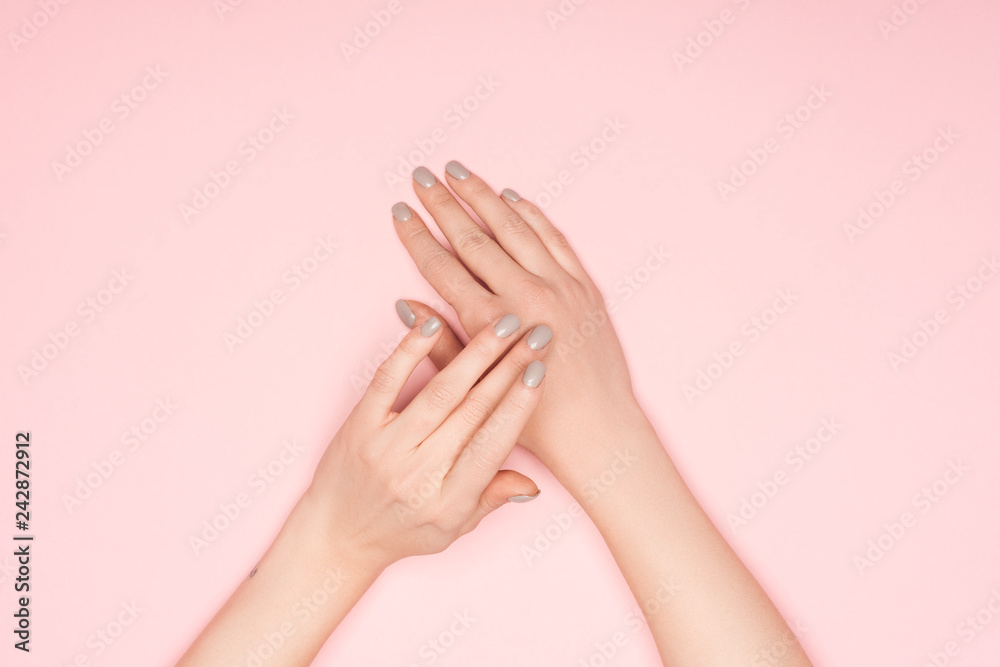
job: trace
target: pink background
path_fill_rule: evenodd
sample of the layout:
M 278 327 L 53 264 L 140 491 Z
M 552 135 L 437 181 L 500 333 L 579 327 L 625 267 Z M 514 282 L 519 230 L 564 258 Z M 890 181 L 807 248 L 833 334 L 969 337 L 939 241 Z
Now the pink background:
M 402 0 L 390 22 L 348 59 L 340 49 L 390 4 L 246 1 L 220 17 L 211 0 L 151 3 L 4 1 L 3 5 L 0 254 L 4 468 L 12 468 L 14 433 L 32 433 L 33 647 L 30 657 L 12 649 L 13 547 L 0 549 L 3 664 L 70 665 L 82 655 L 94 665 L 172 664 L 265 550 L 373 366 L 403 332 L 392 305 L 400 296 L 436 300 L 395 238 L 388 208 L 400 198 L 416 205 L 407 174 L 418 163 L 440 174 L 447 159 L 458 158 L 493 184 L 545 203 L 608 296 L 642 402 L 703 505 L 792 622 L 817 665 L 923 665 L 952 640 L 960 650 L 947 664 L 984 665 L 1000 661 L 1000 620 L 986 605 L 1000 591 L 997 464 L 1000 282 L 988 267 L 1000 251 L 998 205 L 1000 6 L 990 1 L 899 2 L 892 32 L 893 1 L 543 2 L 471 3 Z M 658 665 L 651 637 L 624 622 L 636 605 L 594 527 L 584 518 L 558 523 L 573 501 L 534 459 L 518 449 L 509 462 L 544 488 L 538 502 L 503 508 L 442 555 L 404 561 L 387 572 L 325 646 L 317 665 L 431 665 L 427 647 L 464 611 L 476 620 L 434 665 L 597 665 L 596 647 L 621 629 L 628 639 L 607 664 Z M 277 287 L 285 299 L 247 341 L 230 350 L 224 337 Z M 252 503 L 197 555 L 188 541 L 243 492 Z M 180 211 L 232 160 L 240 170 L 187 225 Z M 137 448 L 123 447 L 122 434 L 152 417 L 158 398 L 178 406 Z M 92 637 L 132 602 L 141 609 L 134 623 L 100 652 Z M 282 276 L 313 253 L 318 236 L 337 246 L 295 289 Z M 120 465 L 71 511 L 64 501 L 116 451 Z M 807 463 L 791 462 L 826 417 L 843 426 Z M 294 116 L 255 155 L 240 145 L 270 123 L 275 108 Z M 271 482 L 251 476 L 280 456 L 286 439 L 304 448 Z M 852 239 L 844 227 L 880 198 L 892 204 Z M 795 302 L 763 331 L 750 318 L 765 316 L 780 289 Z M 745 183 L 724 198 L 717 187 L 756 154 Z M 856 562 L 881 535 L 889 551 L 863 572 Z M 682 391 L 703 371 L 716 377 L 692 402 Z M 745 498 L 761 505 L 745 526 L 729 526 Z M 4 485 L 6 534 L 13 535 L 12 477 Z M 897 540 L 883 533 L 906 512 L 916 519 Z M 890 360 L 916 334 L 919 352 L 902 365 Z M 712 364 L 736 340 L 744 346 L 726 370 Z M 69 171 L 54 168 L 72 150 L 88 153 Z M 537 559 L 523 555 L 546 532 L 553 538 Z M 969 636 L 965 617 L 991 620 Z M 968 469 L 942 483 L 951 462 Z M 662 248 L 671 258 L 660 267 L 650 257 Z

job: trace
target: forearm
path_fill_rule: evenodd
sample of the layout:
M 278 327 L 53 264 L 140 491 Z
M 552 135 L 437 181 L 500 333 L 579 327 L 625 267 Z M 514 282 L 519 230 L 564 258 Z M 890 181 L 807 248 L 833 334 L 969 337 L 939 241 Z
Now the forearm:
M 665 665 L 691 665 L 750 664 L 765 651 L 785 648 L 782 665 L 809 665 L 809 661 L 770 599 L 708 518 L 680 476 L 639 406 L 621 405 L 604 415 L 591 415 L 591 423 L 582 425 L 576 437 L 558 450 L 567 454 L 545 462 L 585 509 L 603 535 L 647 619 Z
M 319 513 L 313 509 L 307 492 L 293 509 L 277 537 L 260 561 L 252 575 L 246 577 L 179 662 L 178 667 L 260 664 L 264 662 L 273 667 L 305 666 L 310 664 L 329 636 L 376 578 L 379 572 L 366 570 L 363 564 L 350 561 L 326 538 Z

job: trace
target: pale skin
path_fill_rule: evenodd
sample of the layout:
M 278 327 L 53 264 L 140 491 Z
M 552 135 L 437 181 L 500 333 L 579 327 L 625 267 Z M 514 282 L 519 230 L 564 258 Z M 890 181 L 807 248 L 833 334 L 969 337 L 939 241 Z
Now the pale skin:
M 393 208 L 396 232 L 422 274 L 456 311 L 470 343 L 465 344 L 439 314 L 417 301 L 406 302 L 415 316 L 411 331 L 381 368 L 366 393 L 325 452 L 307 492 L 298 503 L 252 577 L 247 577 L 178 663 L 181 667 L 243 663 L 269 636 L 278 644 L 267 665 L 308 665 L 349 610 L 388 565 L 406 556 L 439 552 L 512 497 L 533 497 L 538 491 L 531 479 L 500 467 L 517 441 L 544 463 L 587 512 L 600 531 L 643 612 L 664 665 L 812 665 L 778 610 L 693 497 L 633 394 L 629 370 L 600 293 L 564 237 L 533 204 L 506 190 L 503 197 L 460 165 L 447 173 L 447 187 L 427 173 L 413 183 L 415 192 L 453 250 L 442 247 L 416 212 L 400 204 Z M 427 355 L 442 371 L 399 413 L 391 409 L 412 369 Z M 547 354 L 545 387 L 530 388 L 518 379 L 531 362 Z M 540 350 L 530 349 L 524 336 L 502 356 L 512 341 L 544 323 L 554 331 L 552 342 Z M 509 339 L 497 339 L 493 326 L 507 313 L 517 314 L 521 326 Z M 443 325 L 427 338 L 419 332 L 432 317 Z M 614 472 L 614 483 L 594 485 L 608 470 Z M 482 225 L 469 216 L 459 199 L 475 212 Z M 497 366 L 476 383 L 497 358 Z
M 812 663 L 772 601 L 707 516 L 682 479 L 634 395 L 626 362 L 600 293 L 566 239 L 536 206 L 509 190 L 500 196 L 482 179 L 456 163 L 449 163 L 445 184 L 422 173 L 413 183 L 414 191 L 453 250 L 442 247 L 415 211 L 395 217 L 395 231 L 423 276 L 456 311 L 464 331 L 472 337 L 501 312 L 513 311 L 529 324 L 545 321 L 556 332 L 546 364 L 551 371 L 546 392 L 518 442 L 544 463 L 587 512 L 601 532 L 644 614 L 664 665 L 700 666 L 754 664 L 805 666 Z M 432 358 L 440 367 L 462 348 L 454 332 L 445 331 Z M 612 485 L 594 485 L 591 481 L 612 470 L 615 474 Z M 434 314 L 426 305 L 410 302 L 420 317 Z M 460 200 L 482 221 L 483 226 L 470 217 Z M 622 464 L 622 451 L 632 463 Z
M 491 327 L 485 328 L 399 412 L 392 410 L 409 375 L 442 337 L 442 327 L 426 336 L 428 317 L 422 317 L 379 368 L 364 395 L 322 455 L 309 488 L 293 508 L 273 544 L 177 664 L 184 667 L 248 664 L 253 656 L 270 667 L 310 665 L 328 637 L 385 568 L 403 557 L 440 552 L 513 497 L 518 503 L 538 495 L 539 490 L 532 480 L 512 470 L 500 470 L 543 391 L 545 349 L 530 349 L 523 324 L 503 338 Z

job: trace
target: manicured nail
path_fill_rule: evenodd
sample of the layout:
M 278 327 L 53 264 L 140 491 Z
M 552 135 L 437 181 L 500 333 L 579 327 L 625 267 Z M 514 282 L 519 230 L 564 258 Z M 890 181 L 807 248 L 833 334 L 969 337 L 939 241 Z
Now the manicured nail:
M 545 375 L 546 369 L 545 365 L 540 360 L 535 360 L 528 365 L 523 375 L 522 379 L 525 385 L 533 388 L 538 386 L 541 382 Z
M 451 161 L 447 163 L 446 168 L 447 173 L 457 180 L 464 180 L 470 176 L 470 172 L 460 163 L 456 161 Z
M 533 350 L 539 350 L 545 347 L 551 341 L 553 334 L 552 330 L 547 325 L 539 325 L 533 329 L 527 339 L 528 347 Z
M 507 188 L 502 191 L 501 195 L 506 199 L 513 202 L 520 201 L 521 197 L 518 193 L 511 189 Z
M 432 317 L 424 323 L 421 329 L 421 334 L 425 337 L 431 337 L 441 326 L 441 321 L 436 317 Z
M 396 311 L 400 319 L 408 328 L 412 328 L 415 323 L 416 317 L 409 305 L 405 300 L 399 299 L 395 304 Z
M 412 211 L 406 203 L 402 202 L 398 202 L 392 206 L 392 213 L 394 218 L 399 221 L 406 221 L 412 217 Z
M 540 495 L 541 490 L 540 489 L 533 495 L 520 495 L 509 497 L 508 501 L 512 502 L 521 503 L 528 502 L 536 498 Z
M 417 183 L 423 187 L 430 187 L 437 183 L 437 180 L 429 170 L 422 166 L 417 168 L 413 172 L 413 178 Z
M 507 314 L 496 323 L 494 330 L 497 336 L 501 338 L 505 338 L 509 336 L 520 327 L 520 320 L 515 314 Z

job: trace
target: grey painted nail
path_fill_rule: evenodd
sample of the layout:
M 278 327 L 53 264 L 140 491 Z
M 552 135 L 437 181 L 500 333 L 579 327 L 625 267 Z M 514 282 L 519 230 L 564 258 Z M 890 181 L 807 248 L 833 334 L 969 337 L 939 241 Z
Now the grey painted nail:
M 451 161 L 447 163 L 446 168 L 447 173 L 458 180 L 464 180 L 470 176 L 470 172 L 460 163 L 456 161 Z
M 407 327 L 412 328 L 415 323 L 416 317 L 412 310 L 405 300 L 399 299 L 395 304 L 396 311 L 400 319 Z
M 533 495 L 520 495 L 509 497 L 508 501 L 512 502 L 521 503 L 528 502 L 536 498 L 540 495 L 541 491 L 540 489 Z
M 429 170 L 422 166 L 417 168 L 413 172 L 413 178 L 417 183 L 423 187 L 430 187 L 439 182 Z
M 436 317 L 432 317 L 424 323 L 421 329 L 421 334 L 425 337 L 431 337 L 441 326 L 441 321 Z
M 521 197 L 518 193 L 511 189 L 507 188 L 502 191 L 501 195 L 506 199 L 513 202 L 520 201 Z
M 533 388 L 538 386 L 541 382 L 545 375 L 546 369 L 545 365 L 540 360 L 535 360 L 528 365 L 523 375 L 522 379 L 525 385 Z
M 527 342 L 528 346 L 533 350 L 539 350 L 545 347 L 551 341 L 553 334 L 552 330 L 548 326 L 543 324 L 535 327 L 528 337 Z
M 497 322 L 494 328 L 496 335 L 501 338 L 505 338 L 509 336 L 520 327 L 520 320 L 515 314 L 507 314 Z
M 402 202 L 398 202 L 392 206 L 392 214 L 395 219 L 399 221 L 406 221 L 412 217 L 412 211 L 406 203 Z

